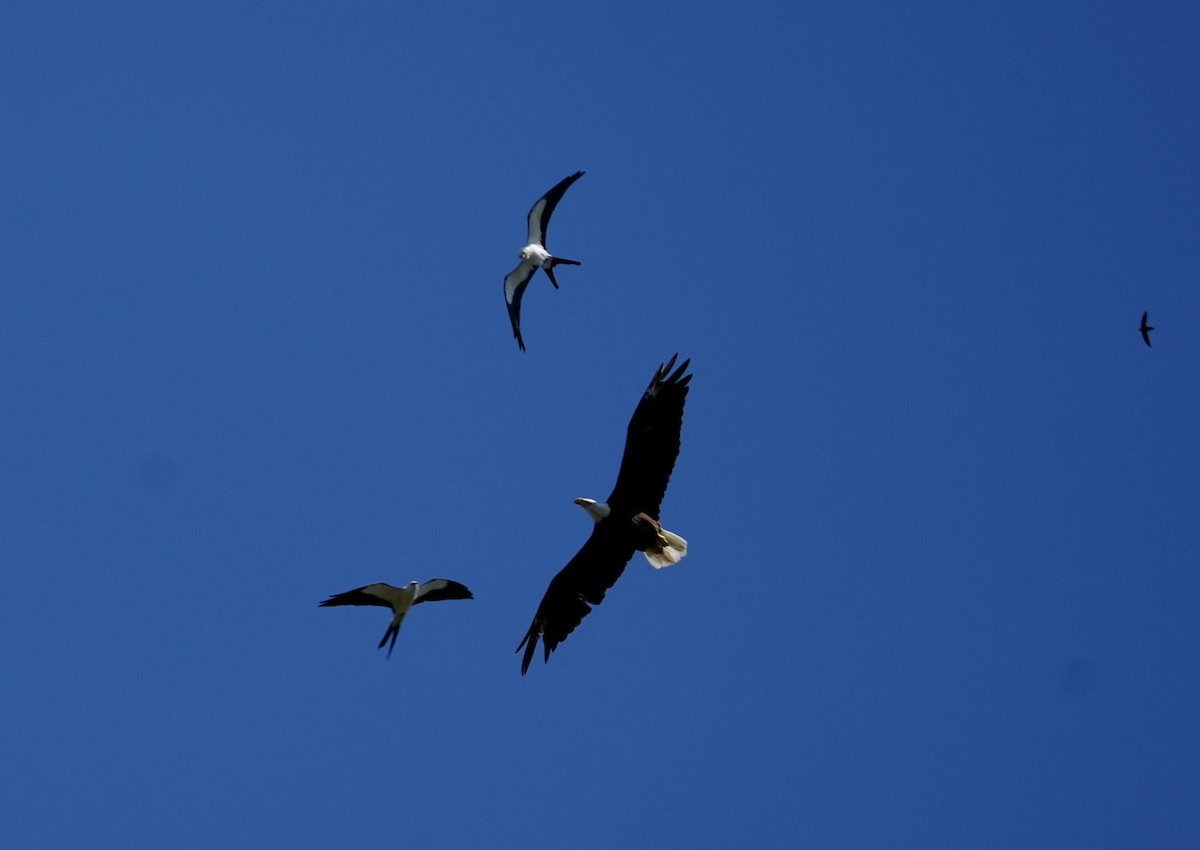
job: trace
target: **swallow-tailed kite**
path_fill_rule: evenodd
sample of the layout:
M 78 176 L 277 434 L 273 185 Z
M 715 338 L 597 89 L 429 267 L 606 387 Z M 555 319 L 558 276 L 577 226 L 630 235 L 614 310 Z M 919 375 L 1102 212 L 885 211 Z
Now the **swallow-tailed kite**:
M 504 278 L 504 294 L 514 334 L 521 350 L 525 350 L 520 328 L 520 301 L 527 286 L 538 267 L 544 269 L 555 288 L 559 288 L 552 269 L 559 264 L 582 265 L 579 261 L 554 257 L 546 250 L 546 233 L 551 215 L 567 189 L 583 175 L 584 171 L 578 171 L 561 181 L 540 198 L 531 208 L 528 215 L 528 244 L 519 252 L 520 264 Z
M 629 422 L 624 453 L 615 486 L 606 503 L 581 498 L 575 500 L 595 522 L 592 534 L 582 548 L 552 580 L 518 649 L 525 648 L 521 671 L 524 676 L 534 656 L 539 637 L 543 641 L 544 659 L 569 635 L 615 583 L 635 551 L 641 551 L 656 569 L 676 563 L 688 552 L 685 539 L 662 528 L 659 521 L 660 506 L 679 451 L 682 419 L 691 374 L 684 374 L 691 360 L 686 360 L 672 373 L 677 356 L 658 368 Z
M 393 612 L 393 619 L 377 648 L 381 648 L 391 639 L 388 654 L 389 659 L 401 625 L 411 606 L 424 602 L 457 599 L 473 599 L 472 594 L 467 587 L 457 582 L 437 577 L 422 584 L 414 581 L 401 588 L 384 583 L 371 584 L 357 589 L 334 595 L 318 604 L 322 607 L 349 605 L 370 605 L 390 608 Z

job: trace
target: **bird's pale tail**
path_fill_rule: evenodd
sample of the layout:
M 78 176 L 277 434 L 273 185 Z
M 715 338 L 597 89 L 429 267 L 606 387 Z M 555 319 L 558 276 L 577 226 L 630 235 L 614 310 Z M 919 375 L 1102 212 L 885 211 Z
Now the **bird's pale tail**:
M 653 567 L 658 569 L 678 563 L 687 553 L 687 541 L 678 535 L 661 528 L 656 543 L 653 547 L 644 550 L 644 555 Z

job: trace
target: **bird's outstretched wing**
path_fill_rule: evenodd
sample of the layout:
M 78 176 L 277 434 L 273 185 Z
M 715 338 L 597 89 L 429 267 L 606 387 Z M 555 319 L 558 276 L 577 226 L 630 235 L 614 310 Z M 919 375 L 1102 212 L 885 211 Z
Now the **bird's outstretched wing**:
M 393 608 L 395 600 L 399 598 L 403 590 L 384 583 L 376 583 L 342 593 L 331 595 L 329 599 L 319 603 L 319 607 L 350 605 L 367 605 Z
M 635 550 L 629 542 L 622 540 L 602 521 L 594 527 L 592 534 L 581 549 L 551 581 L 528 631 L 516 650 L 525 649 L 521 668 L 522 676 L 526 673 L 541 637 L 546 662 L 554 650 L 580 623 L 591 610 L 590 606 L 602 603 L 608 589 L 615 584 Z
M 528 244 L 539 244 L 546 247 L 546 233 L 550 218 L 557 204 L 571 185 L 585 173 L 578 171 L 561 181 L 542 196 L 531 208 L 528 215 Z
M 507 308 L 514 334 L 521 351 L 525 350 L 520 330 L 520 304 L 524 292 L 536 270 L 532 264 L 523 262 L 504 278 L 504 291 Z
M 662 500 L 679 451 L 682 420 L 691 374 L 685 374 L 691 360 L 686 360 L 672 373 L 677 357 L 677 353 L 665 365 L 661 364 L 636 408 L 628 426 L 626 444 L 615 486 L 607 501 L 614 513 L 632 515 L 643 512 L 657 520 Z
M 442 578 L 430 580 L 419 585 L 417 592 L 412 604 L 415 605 L 423 602 L 462 599 L 474 599 L 471 591 L 463 584 Z

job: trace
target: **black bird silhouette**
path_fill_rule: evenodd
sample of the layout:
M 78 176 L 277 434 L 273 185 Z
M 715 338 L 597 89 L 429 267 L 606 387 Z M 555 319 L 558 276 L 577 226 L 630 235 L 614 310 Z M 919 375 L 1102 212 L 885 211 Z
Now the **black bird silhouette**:
M 690 359 L 675 368 L 677 355 L 660 365 L 636 407 L 627 428 L 625 448 L 614 488 L 604 504 L 586 497 L 575 500 L 595 522 L 590 536 L 573 558 L 553 578 L 517 651 L 524 650 L 520 673 L 525 676 L 541 639 L 544 661 L 570 635 L 619 579 L 635 551 L 642 551 L 655 569 L 677 563 L 687 552 L 687 540 L 661 527 L 660 509 L 680 448 L 681 427 L 691 374 L 686 374 Z
M 1149 332 L 1155 329 L 1147 324 L 1148 315 L 1148 311 L 1143 313 L 1140 329 L 1140 332 L 1147 346 L 1151 346 Z

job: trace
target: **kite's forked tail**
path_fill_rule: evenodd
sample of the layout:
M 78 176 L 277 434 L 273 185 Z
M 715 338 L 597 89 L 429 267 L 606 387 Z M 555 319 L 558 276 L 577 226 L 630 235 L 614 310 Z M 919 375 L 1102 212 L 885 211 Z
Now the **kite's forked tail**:
M 392 621 L 377 647 L 380 648 L 387 644 L 390 637 L 391 644 L 388 649 L 388 658 L 392 653 L 399 630 L 407 611 L 403 611 L 395 614 Z
M 581 262 L 573 260 L 554 257 L 551 257 L 548 264 L 542 267 L 556 289 L 559 288 L 552 269 L 557 265 L 581 265 Z

